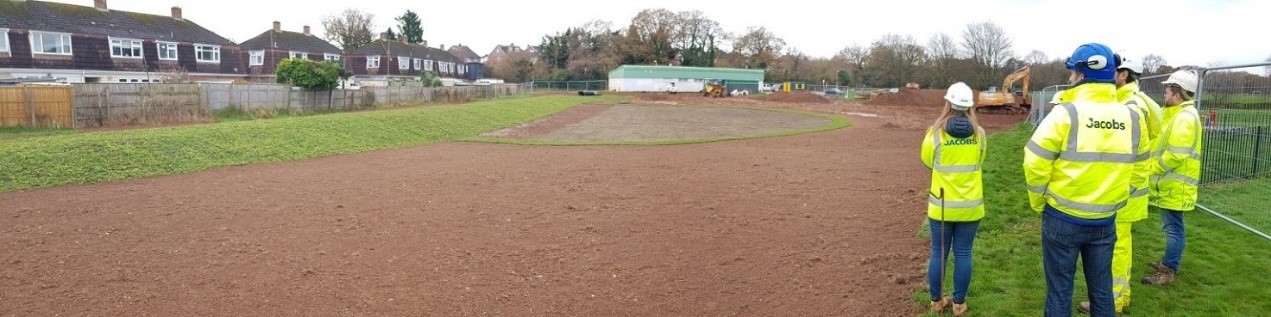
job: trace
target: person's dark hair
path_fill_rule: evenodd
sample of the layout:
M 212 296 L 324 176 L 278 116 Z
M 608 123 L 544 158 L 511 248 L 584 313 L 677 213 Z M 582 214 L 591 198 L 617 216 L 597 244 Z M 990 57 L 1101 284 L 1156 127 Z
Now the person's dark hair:
M 1127 69 L 1119 69 L 1118 72 L 1126 72 L 1128 75 L 1126 81 L 1126 83 L 1133 83 L 1137 82 L 1141 75 Z

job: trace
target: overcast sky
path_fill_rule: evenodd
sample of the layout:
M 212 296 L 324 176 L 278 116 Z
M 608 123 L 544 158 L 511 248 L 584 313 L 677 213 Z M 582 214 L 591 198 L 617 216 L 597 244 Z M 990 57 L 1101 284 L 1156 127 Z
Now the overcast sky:
M 425 38 L 430 46 L 464 44 L 483 56 L 498 44 L 538 44 L 543 36 L 594 20 L 611 21 L 615 27 L 625 27 L 641 9 L 663 8 L 675 11 L 701 10 L 731 33 L 743 33 L 749 25 L 765 26 L 793 47 L 812 57 L 829 57 L 851 44 L 866 45 L 886 33 L 909 34 L 923 45 L 933 33 L 944 32 L 960 41 L 962 31 L 969 22 L 992 21 L 1002 26 L 1013 40 L 1017 57 L 1038 49 L 1052 58 L 1065 56 L 1082 43 L 1096 41 L 1138 57 L 1151 53 L 1163 56 L 1172 66 L 1223 63 L 1228 65 L 1260 62 L 1271 56 L 1271 1 L 1245 0 L 1188 1 L 1184 0 L 1132 1 L 1013 1 L 985 0 L 941 1 L 827 1 L 812 6 L 812 1 L 695 1 L 687 0 L 600 1 L 502 0 L 466 1 L 311 0 L 304 1 L 222 0 L 109 0 L 109 8 L 168 16 L 171 6 L 182 6 L 184 17 L 239 43 L 270 29 L 272 21 L 280 21 L 286 30 L 299 31 L 305 24 L 321 35 L 321 18 L 352 7 L 374 14 L 377 33 L 397 23 L 392 19 L 411 9 L 421 16 Z M 53 0 L 92 7 L 93 0 Z

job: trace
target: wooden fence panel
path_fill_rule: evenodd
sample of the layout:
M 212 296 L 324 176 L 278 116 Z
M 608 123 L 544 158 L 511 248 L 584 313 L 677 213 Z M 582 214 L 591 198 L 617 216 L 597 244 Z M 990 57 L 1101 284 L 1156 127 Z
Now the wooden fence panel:
M 0 127 L 17 126 L 57 128 L 68 128 L 73 127 L 74 119 L 71 106 L 72 104 L 71 87 L 61 86 L 23 86 L 19 87 L 0 87 Z
M 200 87 L 195 84 L 80 84 L 74 85 L 75 114 L 77 127 L 101 127 L 105 126 L 205 122 L 211 119 L 210 109 L 205 106 Z

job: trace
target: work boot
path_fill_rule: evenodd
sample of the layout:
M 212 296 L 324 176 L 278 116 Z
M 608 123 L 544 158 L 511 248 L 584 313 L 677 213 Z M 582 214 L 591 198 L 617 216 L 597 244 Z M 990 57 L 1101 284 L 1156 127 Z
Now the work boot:
M 1084 302 L 1080 302 L 1077 308 L 1077 311 L 1082 314 L 1089 314 L 1091 310 L 1091 303 L 1088 301 L 1082 301 Z
M 968 310 L 967 304 L 965 303 L 959 304 L 954 302 L 952 306 L 953 316 L 957 317 L 961 317 L 965 316 Z
M 1171 269 L 1167 267 L 1161 267 L 1155 274 L 1145 277 L 1141 280 L 1144 284 L 1155 285 L 1161 285 L 1168 284 L 1173 282 L 1175 278 L 1175 272 Z
M 1152 262 L 1148 263 L 1149 268 L 1151 268 L 1153 272 L 1157 272 L 1162 270 L 1162 268 L 1166 268 L 1162 261 L 1155 261 L 1157 262 Z
M 951 297 L 945 296 L 941 300 L 935 301 L 931 301 L 930 311 L 934 313 L 940 313 L 944 311 L 952 302 Z

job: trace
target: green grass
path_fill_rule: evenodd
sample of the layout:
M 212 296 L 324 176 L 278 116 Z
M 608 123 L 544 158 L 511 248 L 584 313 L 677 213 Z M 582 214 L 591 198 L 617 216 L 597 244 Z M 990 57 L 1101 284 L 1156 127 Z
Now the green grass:
M 828 124 L 817 127 L 778 131 L 758 134 L 707 138 L 646 141 L 569 141 L 501 138 L 497 138 L 476 136 L 462 139 L 466 141 L 509 144 L 534 145 L 571 146 L 596 145 L 670 145 L 702 143 L 746 139 L 778 137 L 833 130 L 850 126 L 850 122 L 845 117 L 822 113 L 789 109 L 752 108 L 743 107 L 749 109 L 789 113 L 818 117 L 830 120 Z
M 55 135 L 72 134 L 77 133 L 75 129 L 41 128 L 17 127 L 0 127 L 0 141 L 36 137 Z
M 1260 178 L 1247 180 L 1203 185 L 1199 195 L 1200 204 L 1233 219 L 1256 229 L 1264 233 L 1271 234 L 1271 212 L 1267 211 L 1267 206 L 1271 206 L 1271 176 L 1264 176 Z
M 295 160 L 323 156 L 389 148 L 395 148 L 454 140 L 532 120 L 583 103 L 619 100 L 614 97 L 541 96 L 515 99 L 503 99 L 450 106 L 349 113 L 231 122 L 204 125 L 34 137 L 0 142 L 0 192 L 60 185 L 90 183 L 149 176 L 194 172 L 214 167 Z
M 1159 259 L 1165 248 L 1159 215 L 1154 213 L 1134 225 L 1133 297 L 1128 316 L 1252 316 L 1271 311 L 1271 288 L 1266 287 L 1266 277 L 1271 275 L 1271 250 L 1265 240 L 1202 211 L 1185 215 L 1188 244 L 1183 256 L 1182 273 L 1174 284 L 1160 287 L 1143 285 L 1138 281 L 1149 272 L 1146 263 Z M 973 280 L 967 297 L 971 311 L 975 316 L 1035 316 L 1041 313 L 1045 296 L 1045 284 L 1040 245 L 1040 216 L 1029 209 L 1021 169 L 1023 148 L 1032 132 L 1026 125 L 991 136 L 984 175 L 985 199 L 988 209 L 975 242 Z M 1073 305 L 1085 299 L 1084 278 L 1078 273 Z M 929 298 L 924 288 L 913 295 L 914 304 L 925 310 Z M 1219 195 L 1230 189 L 1222 188 L 1201 195 Z M 946 281 L 946 293 L 952 286 Z

